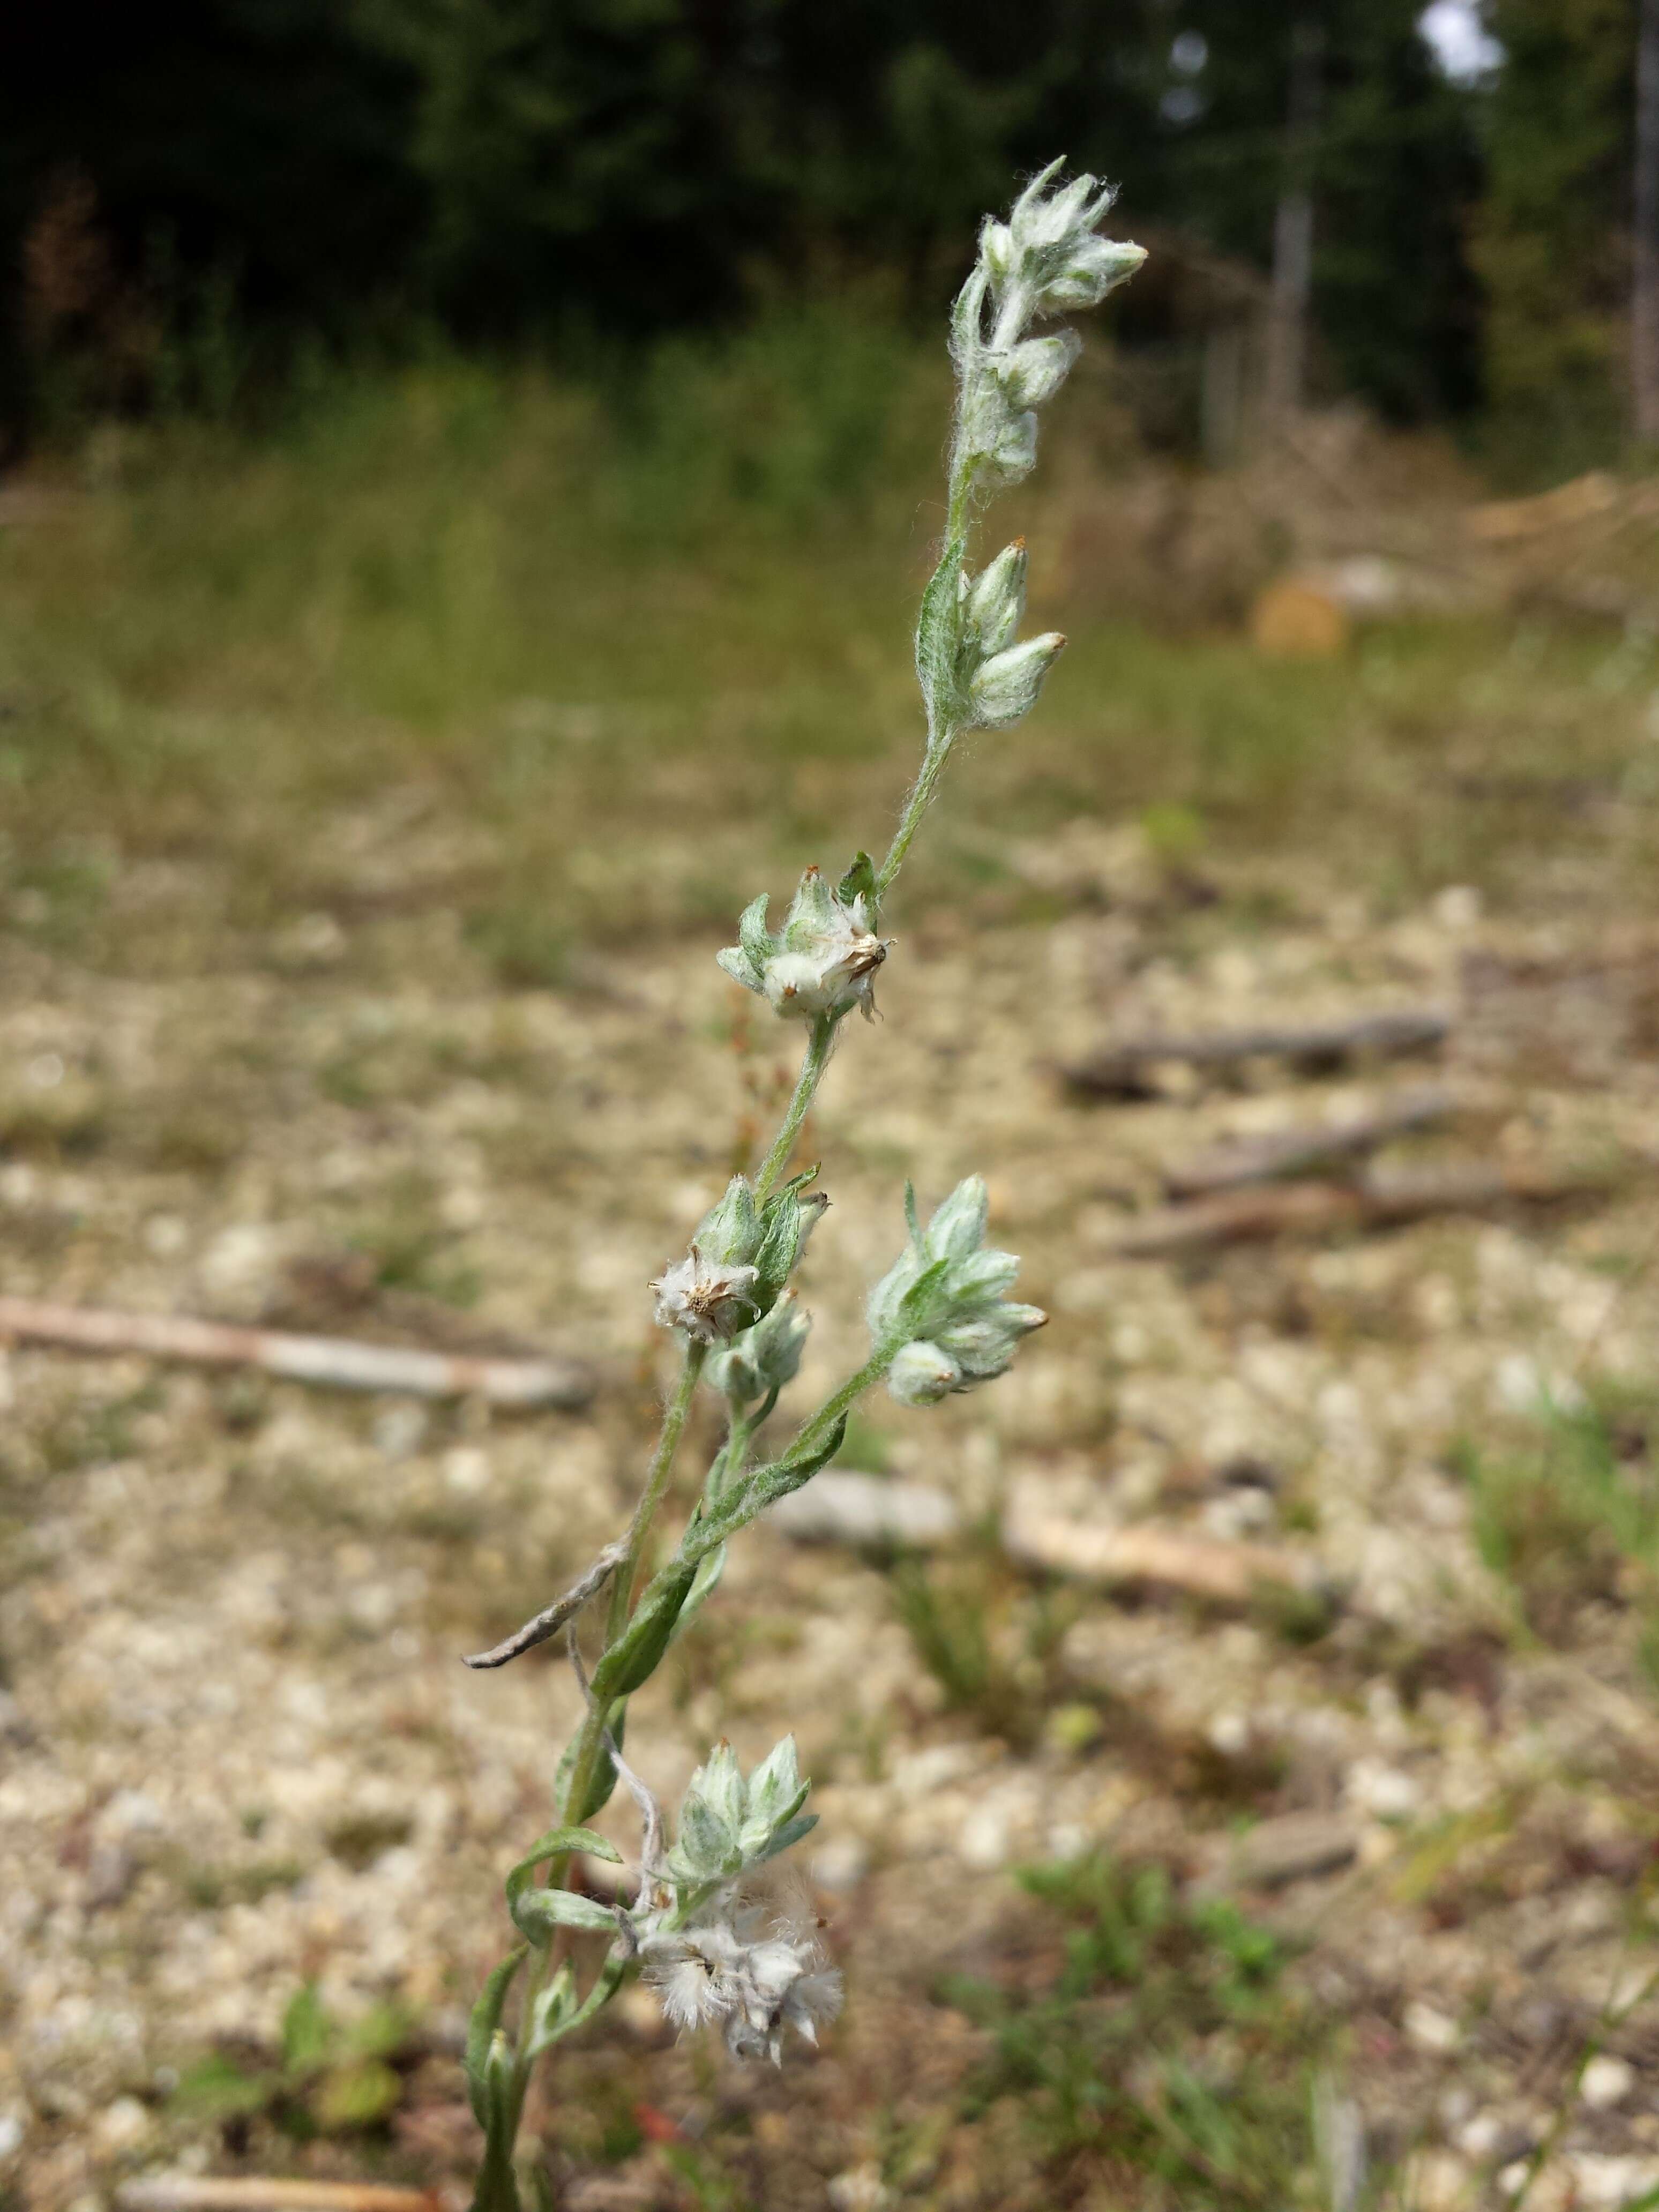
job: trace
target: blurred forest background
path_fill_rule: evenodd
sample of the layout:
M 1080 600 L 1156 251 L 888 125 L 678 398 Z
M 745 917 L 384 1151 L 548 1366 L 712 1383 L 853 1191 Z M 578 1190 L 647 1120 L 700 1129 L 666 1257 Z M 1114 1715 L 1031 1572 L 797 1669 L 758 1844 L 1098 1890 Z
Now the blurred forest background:
M 177 0 L 143 10 L 70 0 L 14 18 L 0 101 L 0 265 L 8 341 L 3 404 L 12 446 L 97 410 L 267 410 L 330 360 L 401 359 L 439 345 L 538 353 L 579 368 L 669 333 L 727 327 L 779 302 L 838 291 L 929 326 L 959 274 L 978 216 L 1056 151 L 1122 183 L 1121 230 L 1173 250 L 1125 300 L 1117 330 L 1150 384 L 1149 434 L 1226 459 L 1244 395 L 1280 404 L 1353 393 L 1393 421 L 1484 423 L 1507 471 L 1540 478 L 1659 432 L 1659 366 L 1630 351 L 1659 249 L 1659 147 L 1638 148 L 1637 0 L 1442 0 L 1426 19 L 1417 0 L 1035 0 L 1022 8 L 918 0 Z

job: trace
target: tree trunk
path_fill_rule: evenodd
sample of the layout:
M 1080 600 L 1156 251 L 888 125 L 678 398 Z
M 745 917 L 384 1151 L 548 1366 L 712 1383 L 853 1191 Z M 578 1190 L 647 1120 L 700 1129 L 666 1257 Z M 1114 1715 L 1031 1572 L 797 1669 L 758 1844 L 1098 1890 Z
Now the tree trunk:
M 1631 362 L 1633 432 L 1642 445 L 1659 445 L 1659 0 L 1639 0 L 1633 231 Z
M 1266 399 L 1270 417 L 1282 419 L 1296 414 L 1304 404 L 1314 221 L 1312 184 L 1319 103 L 1322 41 L 1319 27 L 1310 16 L 1301 16 L 1292 27 L 1282 185 L 1275 216 L 1266 371 Z M 1659 0 L 1644 0 L 1646 6 L 1659 7 Z

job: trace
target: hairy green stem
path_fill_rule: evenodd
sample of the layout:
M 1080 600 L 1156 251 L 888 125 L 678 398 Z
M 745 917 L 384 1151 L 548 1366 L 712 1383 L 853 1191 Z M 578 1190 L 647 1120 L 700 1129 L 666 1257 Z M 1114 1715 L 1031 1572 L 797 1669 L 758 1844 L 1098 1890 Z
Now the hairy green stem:
M 828 1399 L 798 1436 L 791 1448 L 792 1455 L 811 1448 L 867 1389 L 881 1379 L 891 1362 L 891 1348 L 880 1348 Z
M 938 716 L 934 685 L 925 678 L 929 728 L 922 766 L 908 797 L 901 819 L 876 878 L 877 900 L 884 896 L 899 871 L 931 803 L 958 729 L 957 724 Z M 952 451 L 944 550 L 924 599 L 924 609 L 943 599 L 954 623 L 955 606 L 966 561 L 971 506 L 978 457 Z M 967 363 L 961 373 L 963 392 L 973 368 Z
M 676 1454 L 707 1355 L 707 1346 L 693 1342 L 685 1346 L 679 1379 L 665 1413 L 647 1481 L 628 1530 L 625 1554 L 612 1579 L 607 1616 L 605 1648 L 617 1642 L 629 1625 L 635 1581 L 650 1528 L 667 1489 Z M 601 1753 L 611 1712 L 604 1702 L 591 1703 L 579 1735 L 562 1814 L 574 1822 L 582 1816 Z M 556 1862 L 550 1876 L 550 1886 L 562 1886 L 568 1861 Z
M 933 798 L 957 732 L 948 723 L 928 745 L 921 769 L 911 790 L 902 817 L 876 879 L 878 896 L 884 896 L 901 867 Z
M 757 1205 L 763 1201 L 788 1163 L 818 1086 L 828 1066 L 839 1017 L 826 1013 L 813 1022 L 798 1081 L 784 1119 L 757 1177 L 755 1193 Z
M 708 1346 L 693 1341 L 685 1346 L 679 1379 L 665 1411 L 645 1486 L 627 1532 L 625 1555 L 611 1582 L 607 1618 L 606 1644 L 614 1644 L 629 1623 L 634 1584 L 652 1524 L 668 1487 L 678 1449 L 707 1357 Z
M 628 1626 L 634 1583 L 654 1517 L 666 1492 L 678 1446 L 707 1356 L 706 1346 L 687 1343 L 678 1383 L 665 1411 L 647 1480 L 628 1531 L 625 1555 L 613 1578 L 607 1620 L 606 1646 L 615 1643 Z M 511 2155 L 534 2062 L 530 2053 L 537 1999 L 556 1966 L 555 1945 L 550 1943 L 530 1971 L 523 1996 L 511 2103 L 511 2124 L 503 2144 L 491 2139 L 471 2212 L 520 2212 Z M 563 1808 L 574 1821 L 585 1809 L 611 1717 L 608 1705 L 591 1701 L 578 1739 Z M 563 1887 L 568 1881 L 570 1861 L 568 1854 L 549 1864 L 549 1887 Z M 586 2017 L 600 2000 L 598 1984 L 570 2026 Z

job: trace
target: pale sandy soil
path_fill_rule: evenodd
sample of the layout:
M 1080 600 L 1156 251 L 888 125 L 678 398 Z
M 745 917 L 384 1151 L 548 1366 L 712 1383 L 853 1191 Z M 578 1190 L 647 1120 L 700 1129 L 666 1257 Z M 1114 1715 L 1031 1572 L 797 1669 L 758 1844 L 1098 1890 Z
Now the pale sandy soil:
M 1591 2103 L 1566 2087 L 1599 2016 L 1659 1967 L 1650 1878 L 1659 1820 L 1659 1717 L 1635 1656 L 1634 1581 L 1576 1594 L 1553 1639 L 1528 1636 L 1474 1544 L 1457 1439 L 1525 1443 L 1540 1393 L 1653 1379 L 1659 1141 L 1658 928 L 1600 912 L 1594 878 L 1548 881 L 1500 921 L 1455 890 L 1382 921 L 1312 863 L 1250 929 L 1127 882 L 1121 841 L 1085 824 L 1070 842 L 1054 919 L 896 918 L 881 1025 L 848 1036 L 813 1128 L 832 1200 L 802 1290 L 817 1321 L 799 1403 L 860 1357 L 860 1291 L 897 1250 L 902 1176 L 930 1202 L 971 1170 L 991 1179 L 994 1230 L 1054 1319 L 1006 1379 L 932 1416 L 871 1405 L 892 1473 L 948 1487 L 988 1522 L 1011 1494 L 1057 1510 L 1279 1543 L 1314 1561 L 1340 1599 L 1327 1633 L 1301 1641 L 1268 1613 L 1040 1586 L 970 1547 L 1012 1678 L 1034 1701 L 1030 1740 L 1011 1744 L 920 1669 L 881 1563 L 754 1532 L 702 1631 L 631 1716 L 631 1758 L 669 1796 L 721 1732 L 749 1759 L 795 1729 L 823 1824 L 804 1854 L 852 1994 L 825 2054 L 763 2080 L 665 2042 L 643 1996 L 550 2082 L 566 2114 L 651 2110 L 714 2136 L 757 2204 L 1117 2203 L 1041 2194 L 1000 2136 L 950 2121 L 976 2033 L 938 1994 L 942 1971 L 990 1972 L 1037 1942 L 1008 1869 L 1099 1844 L 1224 1888 L 1308 1943 L 1297 1974 L 1340 2027 L 1344 2083 L 1421 2212 L 1486 2202 L 1569 2105 L 1533 2207 L 1619 2204 L 1659 2182 L 1659 2010 L 1613 2027 Z M 0 1837 L 0 2173 L 30 2212 L 93 2212 L 123 2178 L 173 2164 L 460 2181 L 473 2146 L 453 2052 L 465 2005 L 507 1937 L 498 1878 L 550 1815 L 550 1780 L 578 1702 L 568 1672 L 545 1654 L 492 1677 L 457 1664 L 551 1594 L 619 1524 L 665 1364 L 644 1286 L 683 1241 L 741 1143 L 734 1073 L 770 1095 L 779 1038 L 747 1020 L 700 938 L 600 958 L 581 992 L 490 994 L 457 955 L 448 915 L 369 915 L 161 980 L 98 978 L 18 941 L 0 955 L 0 1086 L 33 1133 L 0 1170 L 5 1286 L 14 1293 L 281 1321 L 409 1341 L 552 1347 L 592 1360 L 600 1386 L 587 1413 L 520 1419 L 15 1348 L 4 1358 Z M 1458 1017 L 1442 1066 L 1458 1113 L 1411 1154 L 1616 1170 L 1604 1200 L 1163 1263 L 1112 1257 L 1110 1239 L 1170 1158 L 1422 1077 L 1408 1067 L 1299 1081 L 1278 1066 L 1136 1106 L 1067 1103 L 1051 1067 L 1119 1030 L 1284 1020 L 1427 1002 Z M 391 1997 L 416 2020 L 392 2134 L 301 2144 L 194 2119 L 168 2092 L 207 2050 L 267 2047 L 305 1979 L 343 2020 Z M 556 2112 L 544 2122 L 575 2205 L 692 2203 L 649 2140 L 616 2166 Z M 1020 1655 L 1042 1606 L 1064 1608 L 1048 1656 Z

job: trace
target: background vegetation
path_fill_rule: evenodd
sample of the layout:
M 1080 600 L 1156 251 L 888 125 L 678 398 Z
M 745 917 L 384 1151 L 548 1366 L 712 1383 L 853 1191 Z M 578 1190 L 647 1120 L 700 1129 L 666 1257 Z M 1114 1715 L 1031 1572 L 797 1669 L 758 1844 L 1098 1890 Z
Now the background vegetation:
M 326 351 L 407 356 L 434 340 L 547 349 L 580 365 L 617 337 L 731 325 L 764 301 L 857 283 L 929 322 L 956 279 L 976 217 L 1054 149 L 1122 182 L 1126 232 L 1182 241 L 1123 302 L 1121 336 L 1155 363 L 1237 316 L 1269 276 L 1285 195 L 1305 185 L 1314 203 L 1311 299 L 1316 389 L 1358 393 L 1395 419 L 1463 418 L 1492 405 L 1563 447 L 1605 450 L 1621 421 L 1619 330 L 1628 278 L 1636 9 L 1632 0 L 1485 0 L 1503 67 L 1448 75 L 1420 32 L 1419 0 L 1036 0 L 1021 9 L 915 0 L 191 0 L 137 12 L 79 3 L 20 20 L 0 92 L 0 283 L 10 440 L 86 407 L 252 404 Z M 1312 58 L 1299 121 L 1296 55 Z

